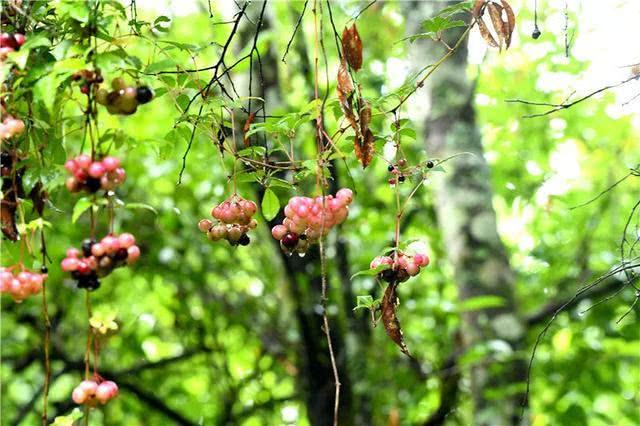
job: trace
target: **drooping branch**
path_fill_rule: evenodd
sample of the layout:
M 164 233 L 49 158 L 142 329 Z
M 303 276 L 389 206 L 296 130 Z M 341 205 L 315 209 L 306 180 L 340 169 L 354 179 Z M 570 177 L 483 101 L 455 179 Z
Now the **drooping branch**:
M 634 75 L 620 82 L 602 87 L 587 94 L 573 101 L 569 102 L 568 100 L 561 103 L 554 103 L 530 101 L 519 99 L 508 99 L 504 102 L 511 103 L 519 103 L 521 104 L 539 107 L 545 107 L 550 108 L 543 112 L 525 115 L 522 118 L 533 118 L 547 116 L 562 110 L 570 108 L 608 90 L 622 86 L 632 81 L 640 79 L 640 75 Z

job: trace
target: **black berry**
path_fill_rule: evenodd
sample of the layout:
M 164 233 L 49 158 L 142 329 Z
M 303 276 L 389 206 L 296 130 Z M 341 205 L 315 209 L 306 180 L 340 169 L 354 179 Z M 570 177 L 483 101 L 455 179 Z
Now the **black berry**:
M 128 254 L 127 249 L 121 248 L 116 252 L 114 256 L 115 260 L 125 260 L 128 256 Z
M 95 245 L 95 240 L 89 239 L 85 239 L 82 243 L 82 251 L 84 256 L 87 257 L 91 256 L 91 249 L 93 245 L 94 243 Z
M 43 265 L 42 267 L 41 265 L 41 272 L 42 274 L 46 274 L 48 273 L 48 269 L 47 267 Z
M 247 234 L 243 234 L 238 241 L 238 245 L 239 244 L 243 246 L 247 246 L 250 242 L 250 238 Z
M 142 86 L 137 88 L 136 93 L 136 99 L 140 104 L 144 104 L 150 102 L 153 97 L 153 93 L 151 89 L 145 86 Z
M 405 182 L 405 178 L 406 180 L 405 176 L 399 176 L 398 179 L 399 182 L 401 183 Z
M 87 188 L 90 192 L 95 192 L 97 191 L 101 188 L 101 184 L 100 179 L 90 177 L 86 180 L 85 184 Z
M 536 26 L 533 31 L 531 36 L 532 36 L 533 39 L 537 39 L 541 36 L 541 32 Z
M 430 169 L 434 167 L 434 165 L 433 161 L 429 160 L 426 164 L 427 168 L 431 168 Z
M 390 164 L 388 167 L 388 171 L 391 172 L 394 170 L 394 166 Z

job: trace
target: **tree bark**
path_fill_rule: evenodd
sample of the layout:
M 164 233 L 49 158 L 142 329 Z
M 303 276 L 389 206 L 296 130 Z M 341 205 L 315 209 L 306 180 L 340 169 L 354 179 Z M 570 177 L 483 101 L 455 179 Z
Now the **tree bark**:
M 510 267 L 508 256 L 497 232 L 496 215 L 492 205 L 492 192 L 489 168 L 484 156 L 482 142 L 477 126 L 473 102 L 474 89 L 466 74 L 467 52 L 466 42 L 430 79 L 428 90 L 420 89 L 415 96 L 418 103 L 431 105 L 429 116 L 425 120 L 426 147 L 430 157 L 441 158 L 465 152 L 469 152 L 445 164 L 446 174 L 432 178 L 438 223 L 454 274 L 461 301 L 480 296 L 500 296 L 504 301 L 503 307 L 469 312 L 463 315 L 463 344 L 465 348 L 484 346 L 488 358 L 471 369 L 471 387 L 474 405 L 474 425 L 502 426 L 519 424 L 520 408 L 523 397 L 526 369 L 524 362 L 508 355 L 516 352 L 525 330 L 514 299 L 514 275 Z M 422 66 L 434 62 L 434 55 L 443 55 L 445 50 L 432 43 L 419 42 L 414 44 L 414 62 Z M 419 16 L 426 18 L 436 12 L 432 6 L 419 3 L 412 6 L 423 10 Z M 448 30 L 445 38 L 452 45 L 459 39 L 463 31 Z M 496 348 L 503 348 L 506 357 L 497 353 Z M 419 32 L 418 27 L 409 25 L 410 31 Z M 441 8 L 458 2 L 440 3 Z

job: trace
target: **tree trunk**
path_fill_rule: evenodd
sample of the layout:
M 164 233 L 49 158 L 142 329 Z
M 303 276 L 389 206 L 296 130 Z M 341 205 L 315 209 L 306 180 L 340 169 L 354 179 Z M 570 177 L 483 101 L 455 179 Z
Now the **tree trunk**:
M 467 60 L 467 48 L 465 43 L 430 79 L 428 90 L 421 89 L 415 95 L 419 103 L 432 105 L 425 123 L 426 144 L 429 155 L 435 159 L 465 152 L 471 153 L 456 158 L 445 164 L 446 173 L 441 176 L 433 177 L 435 201 L 438 222 L 454 273 L 461 301 L 480 296 L 500 296 L 504 302 L 503 307 L 464 313 L 462 333 L 464 349 L 482 346 L 487 350 L 487 357 L 473 367 L 470 376 L 474 405 L 474 425 L 502 426 L 519 424 L 520 407 L 522 400 L 526 368 L 522 360 L 516 360 L 510 354 L 518 349 L 517 344 L 524 332 L 524 326 L 517 312 L 513 287 L 515 282 L 506 251 L 497 232 L 496 215 L 492 205 L 492 192 L 489 168 L 484 157 L 481 137 L 478 131 L 473 103 L 474 88 L 466 76 Z M 444 55 L 444 50 L 430 43 L 419 42 L 414 45 L 414 62 L 422 66 L 434 62 L 434 55 Z M 426 18 L 438 10 L 419 2 L 413 6 L 424 11 L 418 15 Z M 449 30 L 447 40 L 453 46 L 463 31 Z M 410 31 L 419 32 L 416 25 L 408 25 Z M 442 8 L 457 1 L 439 4 Z

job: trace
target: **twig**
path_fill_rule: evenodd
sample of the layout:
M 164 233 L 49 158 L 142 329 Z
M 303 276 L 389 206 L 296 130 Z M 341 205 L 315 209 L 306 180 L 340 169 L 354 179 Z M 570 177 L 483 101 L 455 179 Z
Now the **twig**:
M 284 53 L 281 59 L 283 63 L 286 63 L 286 57 L 290 49 L 290 47 L 293 41 L 305 14 L 308 3 L 308 0 L 305 0 L 303 7 L 303 9 L 297 20 L 292 34 L 288 42 Z
M 570 108 L 577 104 L 587 100 L 598 94 L 611 89 L 616 88 L 635 80 L 640 79 L 640 75 L 634 75 L 618 83 L 605 86 L 594 91 L 574 101 L 557 104 L 542 102 L 537 102 L 518 99 L 508 99 L 504 102 L 511 103 L 518 103 L 535 106 L 545 106 L 550 107 L 550 109 L 541 113 L 539 113 L 524 115 L 523 118 L 535 118 L 549 115 L 561 110 Z

